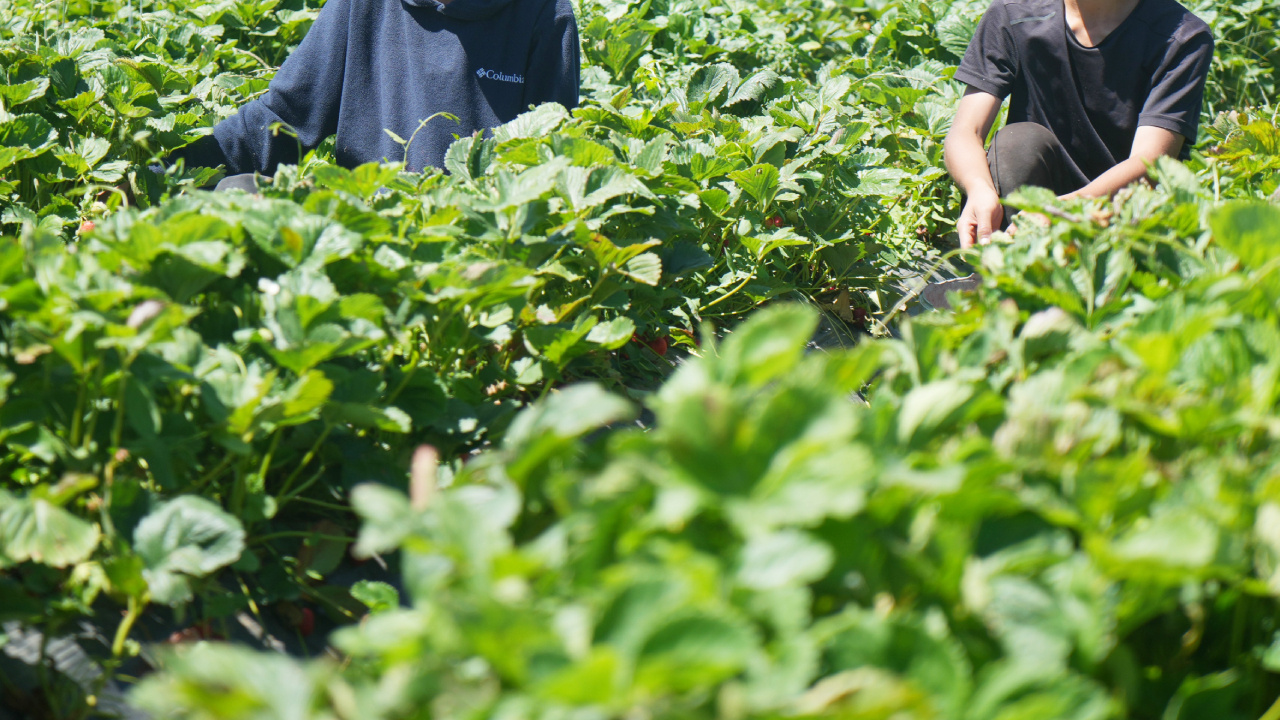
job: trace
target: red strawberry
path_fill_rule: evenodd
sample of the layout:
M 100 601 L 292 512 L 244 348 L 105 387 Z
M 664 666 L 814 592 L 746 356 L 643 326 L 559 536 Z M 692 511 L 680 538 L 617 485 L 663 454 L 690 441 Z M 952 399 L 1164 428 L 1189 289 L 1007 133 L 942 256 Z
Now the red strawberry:
M 766 219 L 766 226 L 774 228 L 779 228 L 784 224 L 782 219 L 779 215 L 775 215 Z
M 86 220 L 81 223 L 78 234 L 83 235 L 90 233 L 94 230 L 95 226 L 94 222 L 90 220 Z
M 301 635 L 305 637 L 312 635 L 315 628 L 315 615 L 312 609 L 303 607 L 301 610 L 301 615 L 297 626 Z
M 655 337 L 645 343 L 651 350 L 660 356 L 665 356 L 668 349 L 668 339 L 665 337 Z

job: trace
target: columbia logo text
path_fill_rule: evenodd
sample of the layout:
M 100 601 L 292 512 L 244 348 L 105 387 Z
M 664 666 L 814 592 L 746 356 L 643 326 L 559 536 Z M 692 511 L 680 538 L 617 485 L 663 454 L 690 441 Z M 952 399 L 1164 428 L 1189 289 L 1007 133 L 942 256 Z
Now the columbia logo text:
M 476 71 L 476 75 L 480 78 L 505 82 L 523 84 L 525 80 L 522 75 L 507 74 L 494 70 L 481 68 Z

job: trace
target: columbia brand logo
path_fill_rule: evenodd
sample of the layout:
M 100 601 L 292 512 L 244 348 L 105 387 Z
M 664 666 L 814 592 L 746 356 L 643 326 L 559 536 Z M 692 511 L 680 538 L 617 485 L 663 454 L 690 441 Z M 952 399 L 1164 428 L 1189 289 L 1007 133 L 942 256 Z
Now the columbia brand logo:
M 521 75 L 505 74 L 498 71 L 481 68 L 476 71 L 477 77 L 492 80 L 520 84 L 524 84 L 524 77 Z

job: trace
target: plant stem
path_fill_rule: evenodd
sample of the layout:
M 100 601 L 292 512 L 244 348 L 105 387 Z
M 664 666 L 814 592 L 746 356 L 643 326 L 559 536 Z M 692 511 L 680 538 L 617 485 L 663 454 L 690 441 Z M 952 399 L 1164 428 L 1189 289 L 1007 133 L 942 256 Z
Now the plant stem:
M 412 379 L 420 366 L 421 357 L 418 350 L 414 349 L 410 356 L 409 368 L 404 374 L 394 390 L 387 398 L 386 404 L 391 405 Z
M 703 308 L 703 310 L 709 309 L 714 306 L 734 295 L 749 283 L 755 277 L 753 274 L 745 278 L 742 282 L 727 293 L 714 300 Z
M 122 364 L 119 381 L 119 389 L 117 397 L 116 414 L 111 437 L 111 451 L 113 452 L 120 447 L 123 431 L 125 416 L 125 398 L 129 377 L 129 361 L 125 360 Z
M 277 513 L 288 503 L 295 499 L 313 485 L 322 475 L 326 467 L 322 464 L 320 468 L 308 479 L 287 495 L 282 495 L 277 498 Z
M 132 627 L 140 615 L 145 604 L 141 602 L 135 597 L 130 596 L 127 602 L 127 612 L 116 632 L 112 646 L 112 657 L 118 659 L 123 653 L 124 646 Z
M 234 455 L 226 454 L 223 458 L 216 466 L 196 481 L 192 488 L 194 490 L 200 490 L 207 484 L 223 473 L 226 469 L 233 461 Z
M 294 471 L 286 480 L 280 489 L 279 496 L 283 497 L 287 497 L 292 485 L 296 480 L 303 470 L 313 459 L 315 455 L 332 430 L 333 425 L 327 425 L 324 430 L 316 440 L 303 458 L 299 465 Z
M 270 445 L 260 465 L 258 476 L 265 482 L 265 478 L 270 468 L 272 458 L 280 442 L 283 433 L 277 429 L 273 435 Z
M 72 423 L 69 436 L 69 443 L 72 447 L 76 447 L 80 445 L 82 439 L 84 406 L 87 398 L 87 384 L 81 383 L 78 390 L 76 404 L 72 419 Z
M 97 402 L 91 404 L 91 408 L 89 420 L 84 430 L 81 446 L 86 452 L 92 442 L 96 427 L 96 424 L 99 412 Z M 105 364 L 99 361 L 93 381 L 96 389 L 100 392 Z
M 295 493 L 284 501 L 278 502 L 278 507 L 282 507 L 285 501 L 295 501 L 337 511 L 349 512 L 351 508 L 349 506 L 317 500 L 312 498 L 299 496 L 295 490 Z

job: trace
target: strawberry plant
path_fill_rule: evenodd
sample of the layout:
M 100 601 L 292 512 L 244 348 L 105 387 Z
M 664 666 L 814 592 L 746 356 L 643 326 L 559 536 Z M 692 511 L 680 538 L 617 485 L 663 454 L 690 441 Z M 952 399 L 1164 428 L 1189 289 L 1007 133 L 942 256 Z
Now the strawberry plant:
M 1127 190 L 1115 202 L 1065 204 L 1029 191 L 1014 203 L 1053 219 L 966 257 L 985 278 L 979 294 L 954 298 L 955 313 L 910 317 L 913 275 L 946 261 L 957 197 L 941 165 L 941 143 L 961 89 L 948 81 L 984 3 L 817 3 L 599 0 L 579 6 L 585 102 L 575 111 L 544 105 L 485 135 L 458 139 L 441 170 L 413 174 L 394 164 L 339 168 L 325 146 L 277 172 L 257 196 L 202 193 L 217 170 L 151 166 L 260 92 L 317 13 L 306 1 L 74 0 L 57 6 L 17 0 L 0 11 L 0 264 L 0 711 L 53 719 L 125 714 L 132 703 L 162 717 L 674 716 L 695 717 L 1110 718 L 1275 717 L 1277 504 L 1274 492 L 1277 127 L 1266 106 L 1275 86 L 1275 8 L 1265 3 L 1194 3 L 1220 40 L 1203 143 L 1188 164 L 1161 163 L 1158 189 Z M 875 336 L 852 350 L 805 353 L 817 318 L 786 300 L 824 309 L 824 321 Z M 257 654 L 255 649 L 325 650 L 342 662 Z

